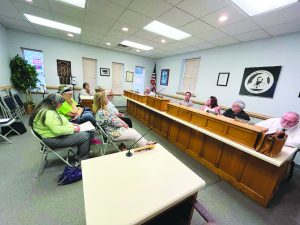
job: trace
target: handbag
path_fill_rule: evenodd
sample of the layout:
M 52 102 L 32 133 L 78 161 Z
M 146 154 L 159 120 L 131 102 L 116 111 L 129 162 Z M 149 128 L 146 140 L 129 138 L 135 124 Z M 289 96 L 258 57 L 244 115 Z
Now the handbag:
M 59 175 L 58 176 L 58 185 L 64 185 L 73 183 L 78 181 L 82 179 L 82 171 L 80 165 L 72 167 L 68 166 L 65 167 L 63 173 Z
M 257 145 L 258 146 L 256 151 L 271 157 L 276 157 L 281 151 L 287 139 L 287 134 L 282 131 L 280 131 L 276 132 L 267 134 L 265 132 Z

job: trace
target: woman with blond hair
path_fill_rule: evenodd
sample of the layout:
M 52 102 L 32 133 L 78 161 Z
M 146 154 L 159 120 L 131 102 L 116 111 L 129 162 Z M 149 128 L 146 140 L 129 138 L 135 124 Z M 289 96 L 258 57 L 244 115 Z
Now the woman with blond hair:
M 135 129 L 131 128 L 129 128 L 127 124 L 117 116 L 113 113 L 107 110 L 108 101 L 106 92 L 104 91 L 105 92 L 100 92 L 95 94 L 93 101 L 93 110 L 95 114 L 97 124 L 103 128 L 108 135 L 112 138 L 117 141 L 126 141 L 128 140 L 137 141 L 138 148 L 139 147 L 144 146 L 148 144 L 153 144 L 153 142 L 149 142 L 144 138 L 140 138 L 142 137 Z

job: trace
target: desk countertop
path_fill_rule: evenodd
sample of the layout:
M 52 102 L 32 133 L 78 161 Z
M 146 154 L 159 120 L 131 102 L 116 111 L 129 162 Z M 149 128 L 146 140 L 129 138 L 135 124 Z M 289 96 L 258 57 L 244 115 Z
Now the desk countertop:
M 157 144 L 155 148 L 151 150 L 138 153 L 133 153 L 133 157 L 126 157 L 125 152 L 122 152 L 95 158 L 82 161 L 83 177 L 83 184 L 85 204 L 86 220 L 87 225 L 97 225 L 101 224 L 110 225 L 140 224 L 156 216 L 166 209 L 173 206 L 177 203 L 196 193 L 205 186 L 205 181 L 203 180 L 166 150 L 161 145 Z

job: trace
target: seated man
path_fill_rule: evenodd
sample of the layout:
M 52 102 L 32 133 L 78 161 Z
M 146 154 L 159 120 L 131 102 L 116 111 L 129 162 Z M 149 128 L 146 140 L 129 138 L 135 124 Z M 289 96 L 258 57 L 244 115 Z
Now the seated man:
M 132 123 L 131 119 L 127 117 L 122 113 L 121 114 L 118 110 L 111 101 L 112 101 L 113 97 L 113 93 L 112 90 L 106 90 L 107 97 L 108 101 L 108 104 L 106 106 L 106 110 L 117 116 L 122 120 L 131 128 L 132 128 Z
M 192 92 L 187 92 L 186 91 L 184 100 L 180 101 L 179 105 L 183 105 L 188 107 L 192 107 L 193 105 L 193 103 L 190 99 L 192 94 L 190 93 Z
M 245 107 L 245 103 L 239 99 L 232 104 L 232 108 L 226 110 L 223 114 L 225 116 L 231 118 L 239 118 L 245 120 L 250 121 L 250 118 L 248 114 L 243 110 Z
M 80 94 L 80 95 L 85 96 L 93 96 L 95 94 L 93 90 L 90 90 L 89 84 L 86 82 L 84 83 L 83 84 L 83 89 L 81 89 Z
M 155 96 L 155 93 L 151 91 L 151 89 L 150 88 L 146 88 L 144 94 L 150 96 Z
M 267 133 L 273 133 L 277 131 L 282 131 L 283 129 L 288 136 L 288 137 L 285 143 L 285 145 L 299 148 L 300 146 L 300 131 L 299 118 L 299 114 L 298 114 L 294 112 L 287 112 L 280 118 L 273 118 L 262 121 L 256 124 L 256 125 L 264 127 L 268 129 Z

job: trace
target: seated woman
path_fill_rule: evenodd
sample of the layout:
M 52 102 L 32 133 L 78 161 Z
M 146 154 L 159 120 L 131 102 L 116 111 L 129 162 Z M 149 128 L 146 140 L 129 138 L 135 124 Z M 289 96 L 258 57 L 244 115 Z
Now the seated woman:
M 202 110 L 206 112 L 211 112 L 215 114 L 220 115 L 221 110 L 219 106 L 218 105 L 217 98 L 213 96 L 211 96 L 206 102 L 206 104 L 201 107 L 200 110 Z
M 41 136 L 43 141 L 50 147 L 54 149 L 72 146 L 78 146 L 77 154 L 80 160 L 89 158 L 90 148 L 90 134 L 86 132 L 80 132 L 80 127 L 71 123 L 63 116 L 58 113 L 57 109 L 61 106 L 64 101 L 64 99 L 61 95 L 56 93 L 52 93 L 40 102 L 31 115 L 29 119 L 29 126 L 33 128 L 33 130 Z
M 77 107 L 77 102 L 72 98 L 73 92 L 71 88 L 66 86 L 60 89 L 60 93 L 64 99 L 65 100 L 58 109 L 58 112 L 63 115 L 71 122 L 77 124 L 81 124 L 85 122 L 90 121 L 96 128 L 96 123 L 94 114 L 93 114 L 89 108 L 85 108 Z M 94 144 L 99 144 L 101 143 L 98 139 L 94 138 L 91 138 L 91 142 Z
M 113 93 L 112 90 L 106 90 L 108 101 L 107 107 L 107 111 L 108 111 L 114 114 L 120 118 L 122 120 L 131 128 L 132 128 L 132 123 L 131 119 L 127 117 L 122 113 L 121 114 L 112 102 L 113 97 Z
M 155 93 L 152 91 L 151 90 L 149 87 L 147 87 L 144 92 L 144 95 L 153 96 L 155 96 Z
M 135 129 L 131 128 L 129 128 L 127 124 L 117 116 L 115 114 L 108 111 L 107 110 L 108 101 L 106 92 L 104 91 L 102 92 L 97 93 L 94 97 L 93 103 L 93 111 L 95 111 L 97 124 L 100 126 L 101 125 L 108 135 L 112 138 L 117 141 L 124 141 L 128 140 L 137 141 L 137 144 L 139 147 L 144 146 L 148 144 L 152 144 L 154 142 L 147 142 L 145 138 L 140 138 L 142 137 Z M 141 139 L 138 141 L 136 140 Z

